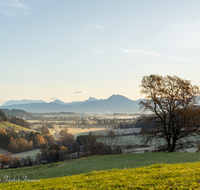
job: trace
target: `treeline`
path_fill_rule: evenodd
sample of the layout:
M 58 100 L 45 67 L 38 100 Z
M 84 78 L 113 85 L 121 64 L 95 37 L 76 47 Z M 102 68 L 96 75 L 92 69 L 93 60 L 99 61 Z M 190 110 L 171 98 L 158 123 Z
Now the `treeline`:
M 23 119 L 22 118 L 12 117 L 13 118 L 8 117 L 7 120 L 8 122 L 21 126 L 26 128 L 31 129 L 31 128 L 28 122 L 27 122 Z
M 121 154 L 122 152 L 121 148 L 120 147 L 117 143 L 118 143 L 117 138 L 114 134 L 115 133 L 108 133 L 106 137 L 97 136 L 90 132 L 89 135 L 85 135 L 77 136 L 76 142 L 77 141 L 83 148 L 84 156 L 95 155 L 106 155 L 117 154 Z M 105 144 L 109 141 L 112 141 L 111 145 L 113 146 Z M 99 142 L 100 141 L 102 142 Z
M 7 149 L 10 142 L 11 137 L 12 138 L 17 139 L 19 139 L 18 135 L 17 133 L 9 132 L 8 133 L 4 130 L 6 129 L 0 129 L 0 148 L 8 150 Z
M 60 161 L 69 160 L 74 158 L 78 158 L 86 156 L 95 155 L 104 155 L 117 154 L 121 154 L 122 152 L 121 148 L 117 145 L 113 145 L 111 146 L 104 143 L 100 142 L 97 141 L 98 137 L 91 133 L 88 134 L 90 135 L 84 135 L 78 136 L 76 140 L 74 140 L 74 136 L 66 131 L 61 130 L 60 132 L 60 136 L 59 140 L 55 142 L 51 142 L 48 147 L 42 149 L 41 155 L 39 152 L 36 156 L 36 163 L 48 163 Z M 116 137 L 112 137 L 113 140 Z
M 8 150 L 8 151 L 13 153 L 17 153 L 30 150 L 37 148 L 43 148 L 47 146 L 50 142 L 54 142 L 55 140 L 53 136 L 49 134 L 46 134 L 44 135 L 38 132 L 27 132 L 23 135 L 20 136 L 19 134 L 14 132 L 9 131 L 5 132 L 7 131 L 4 129 L 0 129 L 0 148 Z
M 129 123 L 131 124 L 127 123 L 120 123 L 119 126 L 120 129 L 124 129 L 133 128 L 135 127 L 135 123 Z
M 7 166 L 8 164 L 9 168 L 14 168 L 28 166 L 36 165 L 37 163 L 36 161 L 32 160 L 30 156 L 28 156 L 25 158 L 21 157 L 23 158 L 19 158 L 15 156 L 11 156 L 11 155 L 12 154 L 8 153 L 5 155 L 1 155 L 0 153 L 0 161 L 1 169 L 3 169 L 6 164 Z
M 146 116 L 142 116 L 138 118 L 135 124 L 135 128 L 142 128 L 142 130 L 149 128 L 147 129 L 152 128 L 154 127 L 154 123 L 148 119 L 150 117 Z
M 0 122 L 5 121 L 7 121 L 7 118 L 4 112 L 0 110 Z
M 99 140 L 99 136 L 94 135 L 93 133 L 89 133 L 89 135 L 84 135 L 78 136 L 76 140 L 74 140 L 74 136 L 66 131 L 62 130 L 60 132 L 60 138 L 55 142 L 51 142 L 48 147 L 42 149 L 42 153 L 37 155 L 37 162 L 41 163 L 44 162 L 50 163 L 51 162 L 61 161 L 68 160 L 73 158 L 77 158 L 86 156 L 95 155 L 104 155 L 117 154 L 121 154 L 122 152 L 121 148 L 116 144 L 111 145 L 106 145 L 105 142 L 98 142 Z M 112 140 L 116 142 L 114 136 L 110 137 L 111 136 L 107 136 L 106 139 Z
M 117 154 L 121 154 L 122 152 L 121 148 L 116 144 L 114 144 L 111 146 L 99 141 L 99 136 L 95 136 L 92 132 L 85 136 L 82 135 L 77 137 L 77 140 L 74 140 L 74 135 L 67 133 L 67 131 L 61 130 L 60 133 L 60 137 L 56 142 L 55 139 L 47 138 L 51 135 L 47 134 L 44 135 L 36 133 L 27 133 L 24 138 L 20 137 L 16 137 L 16 139 L 12 136 L 9 144 L 7 148 L 13 152 L 16 150 L 20 151 L 34 147 L 40 146 L 42 152 L 36 154 L 35 159 L 29 158 L 31 157 L 23 158 L 12 157 L 8 152 L 7 157 L 1 157 L 6 161 L 4 162 L 0 163 L 4 165 L 9 165 L 9 167 L 17 167 L 30 166 L 45 163 L 50 163 L 60 161 L 71 160 L 71 159 L 83 157 L 91 155 L 102 155 Z M 110 140 L 116 138 L 113 136 L 107 136 Z M 5 136 L 7 135 L 5 131 L 0 132 Z M 0 161 L 1 162 L 1 158 Z
M 21 126 L 26 128 L 31 129 L 31 128 L 28 122 L 27 123 L 24 119 L 16 117 L 10 117 L 6 116 L 6 115 L 1 109 L 0 111 L 0 122 L 7 121 L 14 124 Z
M 73 153 L 81 151 L 80 150 L 80 144 L 74 140 L 74 136 L 66 131 L 62 130 L 59 132 L 60 138 L 56 141 L 53 142 L 53 141 L 50 142 L 48 147 L 42 149 L 42 153 L 40 155 L 40 162 L 45 161 L 49 163 L 50 162 L 63 161 L 70 157 L 69 155 Z

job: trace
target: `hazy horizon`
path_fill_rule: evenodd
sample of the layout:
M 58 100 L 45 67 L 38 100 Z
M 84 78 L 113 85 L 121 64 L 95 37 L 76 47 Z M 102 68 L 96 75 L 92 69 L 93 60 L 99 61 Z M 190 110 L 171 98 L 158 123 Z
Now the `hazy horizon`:
M 40 99 L 34 99 L 36 100 L 30 99 L 25 99 L 13 100 L 15 99 L 6 101 L 0 101 L 0 106 L 1 106 L 5 103 L 11 101 L 16 101 L 27 100 L 32 101 L 30 100 L 37 101 L 44 101 L 48 103 L 53 102 L 56 100 L 60 100 L 58 98 L 54 97 L 53 97 L 49 100 L 51 101 L 47 101 Z M 94 98 L 96 97 L 91 97 L 90 95 L 90 97 L 84 100 L 78 100 L 78 99 L 74 101 L 67 102 L 63 101 L 62 102 L 66 103 L 77 102 L 75 101 L 80 102 L 85 101 L 89 99 L 90 98 Z M 118 94 L 114 94 L 104 99 L 107 99 L 112 96 L 115 95 L 120 95 Z M 103 101 L 103 98 L 99 98 L 101 99 L 96 99 L 98 100 L 102 99 Z M 133 100 L 136 101 L 140 99 L 138 99 Z M 124 97 L 128 98 L 125 96 L 124 96 Z M 123 96 L 122 94 L 121 96 Z
M 0 45 L 1 51 L 0 55 L 1 71 L 0 78 L 2 82 L 0 86 L 0 104 L 10 100 L 21 100 L 23 99 L 51 101 L 51 98 L 55 98 L 65 102 L 80 101 L 87 100 L 90 96 L 99 99 L 105 99 L 114 94 L 120 94 L 132 100 L 136 100 L 142 98 L 139 87 L 142 77 L 150 74 L 169 75 L 176 75 L 185 79 L 191 80 L 192 84 L 200 86 L 199 74 L 200 66 L 200 23 L 199 19 L 200 15 L 200 1 L 194 0 L 150 0 L 130 0 L 122 1 L 118 0 L 102 1 L 85 0 L 69 1 L 60 0 L 59 2 L 54 0 L 0 0 L 0 22 L 1 26 Z

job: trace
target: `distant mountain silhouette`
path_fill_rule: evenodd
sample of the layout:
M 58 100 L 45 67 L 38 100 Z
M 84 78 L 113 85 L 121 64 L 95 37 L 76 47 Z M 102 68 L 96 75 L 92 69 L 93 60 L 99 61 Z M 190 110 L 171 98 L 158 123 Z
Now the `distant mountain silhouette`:
M 98 101 L 98 99 L 91 97 L 88 98 L 90 99 L 83 101 L 75 101 L 67 103 L 64 104 L 67 105 L 75 106 L 79 105 L 84 102 L 89 101 Z
M 63 105 L 67 104 L 66 103 L 57 99 L 53 101 L 53 103 L 57 103 Z
M 99 100 L 93 97 L 89 97 L 89 99 L 85 101 L 97 101 Z
M 45 101 L 41 100 L 30 100 L 24 99 L 22 100 L 12 100 L 5 102 L 2 106 L 14 105 L 23 104 L 38 103 L 47 103 Z
M 90 98 L 87 100 L 83 102 L 74 102 L 62 104 L 65 102 L 60 103 L 58 103 L 62 101 L 51 102 L 49 103 L 39 103 L 21 104 L 15 105 L 1 106 L 0 109 L 6 108 L 9 109 L 20 109 L 25 110 L 28 112 L 36 112 L 40 113 L 51 112 L 72 112 L 99 113 L 109 113 L 107 112 L 114 113 L 130 113 L 139 112 L 139 102 L 140 100 L 135 101 L 127 98 L 121 95 L 113 95 L 107 99 L 101 99 L 101 100 Z

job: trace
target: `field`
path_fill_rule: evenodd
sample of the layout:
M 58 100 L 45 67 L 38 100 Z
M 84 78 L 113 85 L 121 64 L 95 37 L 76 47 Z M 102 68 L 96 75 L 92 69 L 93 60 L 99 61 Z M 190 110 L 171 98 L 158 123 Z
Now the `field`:
M 102 132 L 108 129 L 104 128 L 92 128 L 88 127 L 83 129 L 81 128 L 68 128 L 68 133 L 70 133 L 74 135 L 75 137 L 75 138 L 79 135 L 85 135 L 89 134 L 90 130 L 92 132 Z
M 68 129 L 68 133 L 70 133 L 74 135 L 75 139 L 76 139 L 77 136 L 81 135 L 85 135 L 89 134 L 90 131 L 95 132 L 102 132 L 108 129 L 104 128 L 96 128 L 84 127 L 82 128 L 67 128 Z M 62 127 L 63 128 L 61 128 L 57 126 L 58 127 L 53 128 L 55 129 L 50 129 L 49 127 L 50 134 L 54 136 L 56 138 L 60 137 L 58 136 L 60 135 L 56 135 L 61 131 L 59 130 L 65 129 L 67 129 Z
M 28 129 L 15 124 L 8 122 L 4 122 L 6 121 L 0 123 L 0 128 L 7 129 L 14 129 L 20 131 L 20 130 L 29 131 L 33 131 L 30 129 Z
M 2 149 L 0 149 L 0 154 L 4 155 L 5 154 L 9 151 Z
M 179 163 L 196 162 L 200 161 L 200 153 L 146 153 L 140 154 L 128 154 L 114 155 L 98 156 L 94 156 L 83 158 L 77 159 L 70 162 L 62 162 L 56 163 L 37 166 L 14 169 L 8 169 L 0 171 L 0 178 L 3 176 L 20 176 L 27 175 L 29 179 L 41 179 L 59 177 L 68 176 L 86 173 L 94 171 L 109 170 L 113 169 L 136 168 L 145 166 L 149 166 L 155 164 L 168 164 Z
M 19 153 L 15 154 L 12 154 L 12 156 L 17 156 L 19 158 L 23 158 L 21 157 L 27 158 L 25 157 L 29 156 L 33 159 L 34 159 L 36 154 L 39 153 L 40 153 L 40 149 L 34 149 L 36 150 L 32 150 Z M 0 154 L 5 155 L 7 152 L 8 154 L 8 151 L 3 149 L 0 149 Z
M 105 171 L 96 171 L 85 174 L 78 175 L 65 177 L 46 179 L 39 180 L 38 182 L 15 182 L 1 183 L 0 186 L 1 189 L 56 189 L 118 189 L 200 189 L 200 163 L 198 162 L 196 163 L 174 164 L 158 164 L 146 167 L 137 168 L 131 169 L 116 169 Z
M 126 132 L 130 132 L 135 131 L 133 132 L 138 132 L 142 129 L 138 128 L 122 129 L 115 129 L 103 127 L 94 128 L 94 127 L 87 126 L 87 127 L 82 128 L 84 129 L 80 128 L 68 128 L 68 132 L 74 135 L 88 134 L 91 130 L 91 132 L 101 133 L 105 133 L 105 135 L 107 131 L 112 131 L 117 134 L 118 133 Z
M 19 153 L 15 154 L 12 154 L 12 156 L 17 156 L 19 158 L 23 158 L 21 157 L 27 158 L 25 157 L 29 156 L 34 159 L 35 155 L 38 153 L 40 153 L 40 149 L 34 149 L 36 150 L 32 150 Z
M 53 130 L 49 128 L 50 134 L 54 136 L 56 138 L 58 137 L 57 132 L 58 134 L 60 130 L 64 129 L 68 129 L 68 133 L 69 133 L 73 134 L 75 138 L 80 135 L 85 135 L 89 134 L 90 131 L 96 133 L 102 133 L 106 134 L 108 130 L 109 131 L 113 131 L 116 134 L 126 132 L 130 132 L 135 131 L 133 132 L 138 132 L 142 129 L 138 128 L 122 129 L 114 129 L 106 127 L 106 125 L 102 125 L 105 127 L 93 127 L 93 125 L 88 125 L 84 126 L 84 124 L 82 128 L 70 127 L 72 128 L 68 127 L 66 128 L 64 127 L 60 128 L 60 127 L 56 125 Z M 136 141 L 138 141 L 138 137 L 137 139 Z M 37 126 L 39 126 L 38 124 Z M 135 140 L 133 141 L 135 142 Z

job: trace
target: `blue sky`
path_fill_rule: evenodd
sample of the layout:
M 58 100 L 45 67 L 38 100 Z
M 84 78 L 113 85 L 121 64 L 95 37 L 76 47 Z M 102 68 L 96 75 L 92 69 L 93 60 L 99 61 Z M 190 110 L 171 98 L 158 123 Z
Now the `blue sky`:
M 50 101 L 54 97 L 66 102 L 77 100 L 84 100 L 92 96 L 96 98 L 107 98 L 113 94 L 120 94 L 134 100 L 141 98 L 139 86 L 143 76 L 152 74 L 169 75 L 176 75 L 182 78 L 191 80 L 193 84 L 200 85 L 200 0 L 94 0 L 58 0 L 0 0 L 0 64 L 1 68 L 0 103 L 9 100 L 32 99 L 39 99 Z

